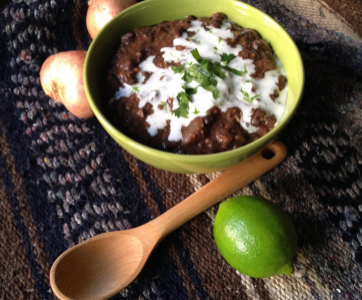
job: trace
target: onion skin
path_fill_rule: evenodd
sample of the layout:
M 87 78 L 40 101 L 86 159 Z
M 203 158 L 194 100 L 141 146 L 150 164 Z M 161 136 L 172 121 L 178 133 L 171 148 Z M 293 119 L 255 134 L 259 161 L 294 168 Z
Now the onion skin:
M 40 81 L 45 94 L 57 101 L 62 103 L 72 114 L 79 118 L 89 118 L 95 116 L 90 106 L 85 93 L 83 82 L 83 68 L 86 55 L 86 51 L 77 50 L 58 53 L 50 56 L 44 62 L 40 71 Z
M 90 0 L 86 18 L 86 25 L 89 33 L 92 39 L 93 39 L 108 21 L 109 21 L 115 16 L 121 12 L 125 9 L 137 3 L 137 0 Z

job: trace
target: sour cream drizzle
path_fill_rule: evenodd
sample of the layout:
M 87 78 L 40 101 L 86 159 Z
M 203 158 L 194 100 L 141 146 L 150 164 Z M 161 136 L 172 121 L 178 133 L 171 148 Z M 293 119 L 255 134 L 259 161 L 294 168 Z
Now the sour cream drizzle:
M 239 107 L 243 114 L 240 123 L 244 129 L 251 133 L 257 129 L 250 125 L 250 114 L 253 108 L 261 108 L 269 114 L 274 114 L 278 122 L 282 116 L 286 104 L 288 85 L 280 92 L 280 96 L 273 101 L 269 96 L 277 88 L 278 78 L 280 74 L 287 76 L 277 56 L 277 70 L 267 71 L 263 79 L 255 79 L 249 76 L 255 72 L 254 60 L 238 58 L 238 53 L 242 50 L 242 46 L 230 47 L 224 39 L 233 38 L 233 34 L 229 29 L 231 20 L 225 20 L 220 28 L 207 27 L 207 31 L 202 26 L 202 21 L 192 21 L 188 31 L 195 33 L 191 40 L 186 33 L 174 40 L 174 47 L 168 47 L 162 48 L 164 61 L 170 62 L 179 62 L 187 67 L 196 62 L 190 51 L 196 48 L 202 57 L 213 61 L 221 62 L 220 54 L 235 54 L 235 58 L 229 62 L 228 66 L 244 72 L 244 67 L 248 72 L 241 77 L 225 70 L 226 79 L 215 77 L 218 82 L 216 86 L 220 93 L 219 99 L 214 99 L 212 93 L 199 86 L 196 94 L 190 95 L 189 118 L 176 117 L 166 103 L 169 98 L 174 98 L 173 105 L 174 110 L 179 106 L 176 98 L 179 92 L 183 91 L 182 87 L 185 83 L 182 79 L 183 73 L 174 73 L 171 68 L 163 69 L 156 66 L 153 62 L 154 56 L 149 57 L 139 65 L 140 71 L 137 75 L 138 84 L 134 85 L 125 84 L 116 93 L 114 98 L 129 97 L 132 93 L 136 93 L 139 99 L 139 107 L 143 108 L 148 101 L 153 105 L 154 113 L 147 117 L 146 122 L 150 125 L 148 131 L 151 136 L 156 136 L 158 129 L 162 129 L 167 125 L 166 121 L 170 120 L 170 130 L 169 141 L 178 141 L 182 139 L 181 126 L 188 126 L 195 117 L 206 116 L 206 111 L 216 104 L 223 112 L 232 107 Z M 250 98 L 260 94 L 252 103 L 245 102 L 241 89 L 249 94 Z M 152 74 L 145 84 L 141 84 L 145 79 L 141 72 L 145 71 Z M 198 86 L 197 82 L 193 81 L 185 86 L 192 88 Z M 179 45 L 187 48 L 180 51 L 175 49 Z M 160 104 L 164 109 L 159 109 Z M 251 91 L 254 86 L 255 92 Z

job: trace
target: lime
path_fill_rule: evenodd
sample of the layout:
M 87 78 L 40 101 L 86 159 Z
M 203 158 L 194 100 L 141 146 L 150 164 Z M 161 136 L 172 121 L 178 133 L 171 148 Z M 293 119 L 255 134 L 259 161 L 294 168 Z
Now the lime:
M 297 246 L 297 235 L 293 224 L 288 214 L 275 204 L 263 198 L 250 196 L 243 196 L 226 200 L 220 204 L 219 209 L 214 222 L 214 236 L 217 247 L 224 258 L 231 266 L 240 272 L 249 276 L 259 278 L 263 278 L 281 274 L 290 275 L 293 270 L 293 266 L 292 261 L 296 254 Z

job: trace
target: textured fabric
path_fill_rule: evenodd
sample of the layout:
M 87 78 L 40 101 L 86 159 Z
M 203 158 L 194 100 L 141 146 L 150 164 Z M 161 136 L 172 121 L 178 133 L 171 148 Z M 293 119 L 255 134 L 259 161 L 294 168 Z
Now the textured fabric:
M 285 8 L 298 13 L 302 17 L 310 21 L 310 22 L 328 30 L 333 30 L 350 38 L 352 38 L 361 42 L 361 38 L 362 30 L 361 32 L 362 24 L 361 11 L 354 10 L 354 6 L 344 0 L 342 1 L 327 1 L 317 0 L 319 1 L 301 0 L 297 1 L 293 0 L 270 0 L 279 5 L 283 5 Z M 328 2 L 333 5 L 333 8 L 327 4 Z M 352 9 L 354 13 L 350 13 Z M 341 13 L 336 13 L 337 11 Z
M 362 91 L 361 2 L 332 0 L 316 1 L 251 0 L 247 1 L 273 17 L 288 31 L 299 47 L 305 64 L 306 82 L 303 99 L 297 113 L 279 139 L 287 145 L 289 152 L 287 159 L 279 166 L 241 190 L 235 195 L 260 195 L 276 203 L 290 214 L 298 231 L 299 247 L 294 275 L 255 279 L 238 273 L 223 260 L 214 243 L 212 231 L 217 205 L 187 223 L 164 240 L 156 249 L 138 278 L 114 299 L 361 299 L 362 287 L 362 182 L 361 174 L 362 156 Z M 49 285 L 49 271 L 52 263 L 65 249 L 100 233 L 113 230 L 123 230 L 141 225 L 163 213 L 217 176 L 216 173 L 201 175 L 180 175 L 158 170 L 139 161 L 119 147 L 106 133 L 95 119 L 79 120 L 66 111 L 64 107 L 44 95 L 39 84 L 39 69 L 46 57 L 56 52 L 74 49 L 87 49 L 91 41 L 85 26 L 86 0 L 18 0 L 3 9 L 0 15 L 0 281 L 0 299 L 55 299 Z M 321 7 L 321 13 L 315 13 L 317 1 Z

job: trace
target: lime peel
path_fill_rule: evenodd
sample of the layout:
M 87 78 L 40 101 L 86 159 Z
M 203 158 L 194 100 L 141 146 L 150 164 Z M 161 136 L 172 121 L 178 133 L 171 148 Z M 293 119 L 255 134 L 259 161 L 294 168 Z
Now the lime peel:
M 218 213 L 215 218 L 214 227 L 214 236 L 217 247 L 221 254 L 230 265 L 238 271 L 251 277 L 262 278 L 283 274 L 287 275 L 291 275 L 293 271 L 292 259 L 296 256 L 297 246 L 297 237 L 295 228 L 288 214 L 275 204 L 261 197 L 243 196 L 226 200 L 220 204 Z
M 289 275 L 291 275 L 293 273 L 294 269 L 293 263 L 291 261 L 289 262 L 280 270 L 280 274 Z

